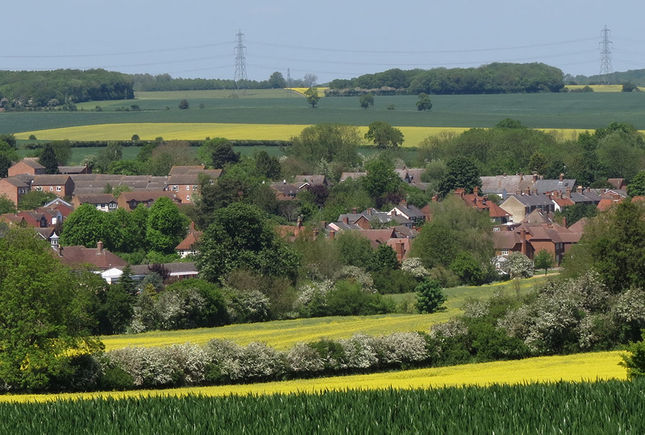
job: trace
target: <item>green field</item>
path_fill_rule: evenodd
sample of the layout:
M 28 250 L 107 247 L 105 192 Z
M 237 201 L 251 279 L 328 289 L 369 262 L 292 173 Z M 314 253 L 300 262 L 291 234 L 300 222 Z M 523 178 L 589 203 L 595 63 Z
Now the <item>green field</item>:
M 468 286 L 445 289 L 447 300 L 445 306 L 446 310 L 431 314 L 398 314 L 363 316 L 326 317 L 275 321 L 247 324 L 236 324 L 213 328 L 203 328 L 188 330 L 164 331 L 154 331 L 140 334 L 104 336 L 100 338 L 108 350 L 132 346 L 162 346 L 189 342 L 195 344 L 204 344 L 213 339 L 226 339 L 244 345 L 254 341 L 260 341 L 281 350 L 287 349 L 299 342 L 312 342 L 324 338 L 329 339 L 348 338 L 355 334 L 384 335 L 404 331 L 428 331 L 431 325 L 447 321 L 461 313 L 460 307 L 470 298 L 487 298 L 499 291 L 505 294 L 515 294 L 516 290 L 509 282 L 476 287 Z M 519 292 L 525 293 L 546 280 L 544 275 L 521 281 Z M 414 302 L 415 294 L 391 295 L 399 303 L 404 299 Z
M 139 94 L 135 100 L 82 103 L 77 112 L 0 112 L 0 133 L 13 133 L 85 125 L 129 123 L 231 123 L 254 124 L 291 124 L 306 125 L 324 122 L 337 122 L 355 125 L 367 125 L 375 120 L 382 120 L 398 126 L 457 127 L 491 127 L 503 118 L 512 117 L 530 127 L 552 129 L 566 128 L 591 129 L 605 126 L 612 120 L 630 122 L 640 129 L 645 129 L 645 93 L 565 93 L 474 95 L 432 95 L 433 108 L 431 112 L 417 112 L 415 105 L 417 96 L 390 96 L 376 97 L 374 107 L 367 110 L 360 108 L 356 97 L 323 98 L 317 110 L 309 108 L 302 97 L 286 90 L 257 90 L 232 99 L 230 91 L 147 92 Z M 181 110 L 177 107 L 180 100 L 189 96 L 190 110 Z M 138 104 L 140 111 L 117 111 Z M 100 112 L 92 111 L 97 104 L 104 109 Z M 396 110 L 386 110 L 392 104 Z
M 417 433 L 448 434 L 460 433 L 503 434 L 526 433 L 598 433 L 644 433 L 645 427 L 642 411 L 644 392 L 641 384 L 617 381 L 588 383 L 565 383 L 482 387 L 476 386 L 434 389 L 327 392 L 320 394 L 280 394 L 268 396 L 188 397 L 159 397 L 112 400 L 99 399 L 42 403 L 0 404 L 0 432 L 13 434 L 126 433 L 174 434 L 195 433 L 302 434 L 376 433 L 381 434 Z

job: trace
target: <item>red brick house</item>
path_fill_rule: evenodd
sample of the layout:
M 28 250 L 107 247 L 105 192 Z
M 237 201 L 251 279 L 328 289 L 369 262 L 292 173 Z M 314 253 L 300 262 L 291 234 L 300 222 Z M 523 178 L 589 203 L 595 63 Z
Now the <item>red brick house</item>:
M 47 174 L 43 175 L 35 175 L 31 186 L 32 190 L 54 193 L 57 197 L 69 197 L 73 194 L 74 188 L 74 183 L 72 179 L 69 175 L 59 174 Z
M 193 203 L 194 195 L 199 193 L 199 182 L 200 176 L 209 176 L 212 180 L 216 180 L 222 173 L 222 169 L 205 169 L 204 166 L 173 166 L 168 177 L 164 190 L 175 193 L 182 204 L 189 204 Z
M 45 174 L 45 167 L 39 163 L 37 158 L 25 158 L 11 166 L 8 170 L 8 176 L 11 177 L 16 175 L 27 174 L 33 176 L 38 175 Z
M 4 196 L 13 202 L 17 206 L 20 198 L 25 194 L 30 191 L 30 184 L 26 181 L 16 176 L 12 176 L 0 179 L 0 196 Z
M 98 270 L 105 270 L 117 267 L 123 267 L 127 265 L 127 262 L 109 251 L 103 248 L 103 243 L 99 241 L 96 248 L 87 248 L 83 246 L 60 246 L 58 249 L 58 254 L 62 262 L 72 267 L 78 267 L 88 265 L 93 269 Z

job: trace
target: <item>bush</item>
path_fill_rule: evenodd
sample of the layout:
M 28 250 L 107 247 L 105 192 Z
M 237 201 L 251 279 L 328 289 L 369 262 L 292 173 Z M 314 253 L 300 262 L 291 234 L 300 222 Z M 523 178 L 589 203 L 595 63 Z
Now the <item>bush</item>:
M 380 294 L 396 294 L 413 292 L 419 281 L 411 274 L 403 270 L 391 270 L 387 271 L 383 271 L 371 274 L 374 281 L 374 286 Z
M 417 296 L 417 307 L 420 313 L 432 313 L 438 311 L 446 300 L 446 298 L 442 291 L 441 287 L 438 281 L 434 280 L 426 280 L 418 285 L 415 289 Z
M 393 303 L 386 300 L 379 294 L 366 293 L 360 288 L 358 284 L 347 281 L 339 281 L 334 289 L 329 292 L 327 296 L 327 302 L 328 308 L 327 315 L 360 315 L 383 314 L 394 311 Z
M 642 339 L 640 342 L 632 343 L 628 348 L 629 353 L 622 355 L 622 360 L 621 365 L 627 368 L 628 377 L 632 380 L 637 379 L 641 380 L 645 378 L 645 331 L 643 331 Z

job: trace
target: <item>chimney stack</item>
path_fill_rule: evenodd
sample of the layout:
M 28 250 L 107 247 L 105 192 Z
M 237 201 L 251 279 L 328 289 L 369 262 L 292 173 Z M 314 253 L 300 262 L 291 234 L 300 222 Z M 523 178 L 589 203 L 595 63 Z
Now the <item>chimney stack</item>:
M 583 188 L 580 184 L 577 188 L 577 192 L 581 194 L 583 193 Z
M 352 207 L 352 214 L 358 214 L 358 210 L 355 206 L 353 209 Z
M 527 249 L 526 232 L 525 228 L 521 228 L 520 234 L 521 242 L 521 252 L 523 255 L 527 255 Z
M 559 181 L 562 182 L 564 178 L 564 174 L 562 173 L 560 173 L 559 177 Z
M 479 188 L 478 186 L 474 186 L 473 191 L 474 195 L 477 196 L 478 196 L 479 192 Z
M 329 238 L 330 240 L 334 240 L 335 238 L 335 234 L 336 232 L 334 230 L 330 230 L 329 234 Z
M 97 255 L 99 254 L 103 254 L 103 243 L 102 241 L 98 241 L 97 244 Z
M 344 224 L 348 225 L 349 223 L 349 218 L 347 216 L 343 216 L 342 221 Z

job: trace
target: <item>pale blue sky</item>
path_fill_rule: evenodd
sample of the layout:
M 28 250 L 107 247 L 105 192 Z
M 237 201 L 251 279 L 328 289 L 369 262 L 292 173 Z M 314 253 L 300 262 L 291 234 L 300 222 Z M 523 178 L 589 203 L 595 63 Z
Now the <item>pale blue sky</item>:
M 234 54 L 235 34 L 239 28 L 245 35 L 248 77 L 252 79 L 265 79 L 275 70 L 286 75 L 288 67 L 294 79 L 313 72 L 322 82 L 335 78 L 346 78 L 396 67 L 404 69 L 418 68 L 475 66 L 496 61 L 523 62 L 540 61 L 559 67 L 566 73 L 598 74 L 600 61 L 599 43 L 602 26 L 607 25 L 611 31 L 613 68 L 617 71 L 645 68 L 645 35 L 642 30 L 645 13 L 642 1 L 563 0 L 415 1 L 348 1 L 330 0 L 318 3 L 290 0 L 283 1 L 129 0 L 6 0 L 2 7 L 3 41 L 0 45 L 0 69 L 104 68 L 126 72 L 168 73 L 183 77 L 233 78 Z

